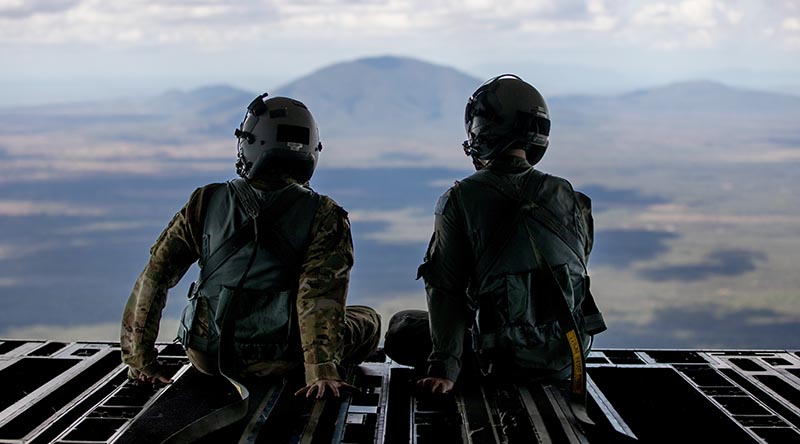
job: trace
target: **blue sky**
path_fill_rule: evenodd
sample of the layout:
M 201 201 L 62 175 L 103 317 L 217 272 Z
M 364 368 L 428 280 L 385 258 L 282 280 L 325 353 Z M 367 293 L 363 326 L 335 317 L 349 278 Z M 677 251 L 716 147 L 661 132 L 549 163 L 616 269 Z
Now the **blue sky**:
M 317 1 L 125 0 L 0 0 L 0 89 L 0 105 L 70 101 L 142 94 L 153 95 L 171 88 L 190 88 L 202 85 L 224 83 L 255 91 L 272 88 L 326 65 L 364 56 L 390 54 L 412 56 L 458 68 L 482 78 L 502 71 L 515 71 L 555 94 L 596 92 L 611 93 L 684 79 L 707 78 L 760 89 L 800 93 L 800 0 L 693 0 L 637 1 L 603 0 L 514 0 L 502 2 L 483 0 L 328 0 Z

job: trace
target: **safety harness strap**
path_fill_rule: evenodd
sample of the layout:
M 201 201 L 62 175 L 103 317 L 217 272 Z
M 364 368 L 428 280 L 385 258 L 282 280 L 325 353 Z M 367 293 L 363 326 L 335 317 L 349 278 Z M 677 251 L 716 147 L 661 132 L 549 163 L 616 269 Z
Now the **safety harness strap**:
M 567 301 L 565 292 L 555 276 L 549 263 L 538 247 L 524 215 L 534 213 L 538 207 L 535 201 L 546 175 L 532 168 L 524 180 L 520 194 L 509 190 L 508 186 L 492 173 L 488 172 L 474 177 L 484 183 L 490 184 L 500 190 L 503 195 L 516 202 L 512 206 L 513 214 L 499 220 L 506 221 L 496 228 L 490 242 L 479 259 L 476 268 L 480 280 L 485 281 L 490 269 L 499 258 L 519 223 L 524 224 L 531 245 L 543 272 L 547 289 L 544 293 L 550 297 L 557 321 L 569 348 L 572 360 L 571 404 L 576 417 L 583 422 L 589 424 L 593 423 L 586 412 L 586 366 L 583 346 L 575 320 Z M 494 338 L 486 338 L 490 342 Z
M 242 179 L 226 182 L 234 191 L 241 204 L 249 216 L 248 220 L 240 227 L 213 252 L 209 256 L 203 265 L 201 272 L 201 278 L 195 287 L 199 289 L 208 279 L 240 249 L 254 241 L 256 228 L 252 227 L 257 223 L 264 223 L 256 221 L 263 219 L 262 213 L 270 213 L 273 219 L 280 217 L 296 200 L 298 196 L 289 187 L 297 186 L 292 184 L 286 187 L 273 202 L 266 207 L 262 208 L 255 194 L 248 184 Z M 286 248 L 279 244 L 279 248 Z

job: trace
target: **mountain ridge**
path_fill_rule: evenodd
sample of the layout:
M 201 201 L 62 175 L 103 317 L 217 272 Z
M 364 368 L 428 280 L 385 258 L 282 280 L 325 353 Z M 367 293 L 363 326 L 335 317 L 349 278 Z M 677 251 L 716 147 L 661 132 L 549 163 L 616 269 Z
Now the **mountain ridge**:
M 319 123 L 322 138 L 327 142 L 344 142 L 358 156 L 367 156 L 375 161 L 403 162 L 427 156 L 433 146 L 463 139 L 463 111 L 467 99 L 483 81 L 457 69 L 413 58 L 384 55 L 331 64 L 267 92 L 272 96 L 286 95 L 305 102 Z M 180 140 L 196 143 L 230 136 L 241 121 L 247 105 L 262 91 L 252 92 L 226 84 L 215 84 L 186 90 L 173 89 L 156 96 L 59 106 L 0 109 L 0 133 L 44 132 L 36 123 L 45 116 L 50 124 L 44 131 L 78 134 L 111 134 L 120 140 L 173 144 Z M 616 119 L 622 126 L 634 121 L 650 125 L 693 127 L 698 131 L 705 131 L 701 126 L 725 120 L 735 128 L 749 126 L 751 121 L 777 120 L 784 121 L 800 118 L 800 97 L 735 87 L 719 82 L 701 79 L 673 83 L 611 96 L 550 96 L 543 90 L 556 128 L 599 128 Z M 794 134 L 781 129 L 783 139 L 794 140 Z
M 399 105 L 401 111 L 411 108 L 426 108 L 430 111 L 422 117 L 436 120 L 447 115 L 461 114 L 467 98 L 485 79 L 480 79 L 453 67 L 404 56 L 381 55 L 362 58 L 326 65 L 308 74 L 267 90 L 271 96 L 288 95 L 308 103 L 310 109 L 316 114 L 318 104 L 320 112 L 334 116 L 341 121 L 342 114 L 352 116 L 354 109 L 370 102 Z M 568 94 L 548 95 L 546 90 L 541 91 L 548 102 L 561 103 L 592 101 L 635 103 L 650 101 L 661 102 L 671 100 L 682 102 L 693 95 L 699 101 L 715 98 L 723 98 L 727 105 L 753 101 L 760 106 L 775 102 L 782 106 L 800 106 L 800 96 L 732 86 L 719 81 L 707 79 L 689 79 L 651 87 L 635 89 L 621 94 L 607 95 Z M 250 100 L 263 91 L 250 91 L 224 83 L 216 83 L 189 89 L 172 88 L 159 94 L 132 99 L 111 98 L 104 101 L 63 103 L 46 106 L 27 107 L 23 106 L 0 107 L 0 112 L 51 109 L 60 110 L 114 102 L 147 104 L 156 109 L 168 106 L 170 111 L 195 106 L 208 110 L 235 107 L 240 115 Z M 373 103 L 366 112 L 356 113 L 371 120 L 377 116 L 386 122 L 391 120 Z M 528 78 L 530 83 L 537 87 L 535 79 Z

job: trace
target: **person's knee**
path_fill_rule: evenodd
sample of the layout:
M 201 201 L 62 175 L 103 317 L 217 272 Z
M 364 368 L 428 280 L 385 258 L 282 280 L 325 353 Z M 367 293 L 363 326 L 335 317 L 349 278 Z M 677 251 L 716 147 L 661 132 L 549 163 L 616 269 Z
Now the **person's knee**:
M 432 348 L 428 316 L 428 312 L 421 310 L 405 310 L 394 314 L 390 320 L 384 340 L 384 350 L 391 359 L 401 364 L 417 367 L 424 366 Z
M 347 306 L 346 309 L 347 317 L 349 321 L 358 324 L 359 328 L 364 331 L 364 336 L 367 337 L 374 335 L 380 336 L 381 326 L 381 317 L 373 308 L 366 306 L 355 305 L 351 306 Z
M 194 368 L 201 373 L 211 376 L 218 374 L 218 367 L 216 359 L 211 357 L 208 353 L 189 348 L 186 351 L 188 359 Z
M 389 322 L 385 339 L 386 343 L 392 343 L 397 341 L 404 342 L 414 338 L 420 338 L 430 342 L 430 336 L 429 317 L 427 311 L 421 310 L 404 310 L 394 314 Z
M 381 319 L 379 315 L 374 309 L 364 306 L 346 306 L 345 325 L 346 323 L 345 333 L 344 356 L 343 363 L 352 364 L 357 364 L 366 359 L 377 350 L 380 342 L 381 323 Z

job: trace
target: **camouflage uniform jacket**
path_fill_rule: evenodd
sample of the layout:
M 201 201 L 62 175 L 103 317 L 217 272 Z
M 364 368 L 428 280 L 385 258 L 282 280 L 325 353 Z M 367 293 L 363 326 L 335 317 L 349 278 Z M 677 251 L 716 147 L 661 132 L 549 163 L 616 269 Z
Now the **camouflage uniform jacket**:
M 347 213 L 330 198 L 323 195 L 312 228 L 312 238 L 301 268 L 296 305 L 307 384 L 320 379 L 341 379 L 336 366 L 341 362 L 343 353 L 345 304 L 350 270 L 353 264 L 353 246 Z M 155 342 L 157 338 L 162 311 L 166 303 L 168 289 L 176 286 L 190 266 L 200 258 L 204 221 L 209 199 L 215 190 L 224 184 L 211 184 L 197 189 L 191 196 L 187 204 L 177 213 L 152 247 L 150 260 L 136 281 L 124 310 L 121 331 L 122 361 L 129 366 L 129 377 L 136 377 L 141 372 L 149 376 L 157 371 Z M 280 180 L 252 183 L 256 187 L 266 190 L 279 189 L 292 180 L 285 177 Z

